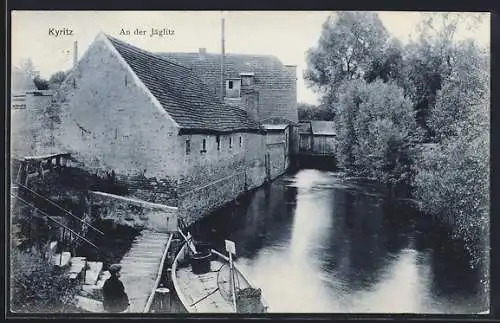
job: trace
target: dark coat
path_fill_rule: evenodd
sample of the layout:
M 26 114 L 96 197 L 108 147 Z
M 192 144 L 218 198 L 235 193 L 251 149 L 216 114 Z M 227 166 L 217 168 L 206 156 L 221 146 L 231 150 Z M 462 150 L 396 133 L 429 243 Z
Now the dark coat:
M 103 286 L 103 306 L 105 311 L 110 312 L 121 312 L 125 310 L 129 305 L 129 300 L 127 295 L 125 292 L 123 284 L 116 276 L 112 275 L 111 277 L 107 279 Z

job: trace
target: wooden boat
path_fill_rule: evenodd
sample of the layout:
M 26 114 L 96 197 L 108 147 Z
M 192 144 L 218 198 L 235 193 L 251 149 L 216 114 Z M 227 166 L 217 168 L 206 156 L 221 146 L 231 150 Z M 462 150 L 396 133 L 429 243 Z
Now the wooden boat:
M 185 240 L 183 245 L 174 260 L 171 268 L 172 282 L 176 292 L 185 309 L 190 313 L 267 313 L 268 307 L 261 293 L 255 286 L 232 261 L 232 259 L 210 248 L 205 254 L 197 252 L 192 241 L 181 232 Z M 200 270 L 195 263 L 200 260 L 206 266 L 205 270 Z

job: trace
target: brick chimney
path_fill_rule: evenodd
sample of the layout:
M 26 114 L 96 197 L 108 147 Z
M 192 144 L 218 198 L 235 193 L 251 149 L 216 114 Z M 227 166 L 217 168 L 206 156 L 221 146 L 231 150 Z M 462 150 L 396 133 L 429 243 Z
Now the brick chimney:
M 78 45 L 77 41 L 74 41 L 73 63 L 73 68 L 75 68 L 78 61 Z
M 296 78 L 297 78 L 297 66 L 295 65 L 284 65 L 286 69 L 291 75 L 292 76 Z
M 205 58 L 206 52 L 206 48 L 199 48 L 199 56 L 201 59 Z

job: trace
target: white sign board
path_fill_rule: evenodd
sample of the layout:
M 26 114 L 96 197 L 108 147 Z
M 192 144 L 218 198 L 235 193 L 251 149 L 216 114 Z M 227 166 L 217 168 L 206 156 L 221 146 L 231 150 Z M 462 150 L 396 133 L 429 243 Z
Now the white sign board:
M 234 242 L 229 240 L 225 240 L 225 245 L 226 251 L 232 254 L 236 255 L 236 251 L 235 244 Z

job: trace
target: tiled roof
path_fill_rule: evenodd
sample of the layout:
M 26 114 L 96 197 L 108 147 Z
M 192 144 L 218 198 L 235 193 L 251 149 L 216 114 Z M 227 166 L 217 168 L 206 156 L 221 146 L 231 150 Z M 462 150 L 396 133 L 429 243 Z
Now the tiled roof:
M 281 131 L 286 129 L 289 125 L 287 124 L 262 124 L 262 127 L 267 131 L 277 131 L 277 130 Z
M 259 131 L 260 127 L 244 110 L 227 105 L 214 95 L 192 70 L 181 65 L 107 35 L 106 36 L 133 71 L 160 103 L 167 113 L 179 124 L 182 133 L 193 132 L 222 132 L 245 131 Z
M 311 128 L 311 124 L 310 121 L 300 121 L 298 124 L 298 130 L 299 134 L 312 134 Z
M 224 75 L 225 79 L 232 78 L 240 78 L 240 73 L 254 73 L 254 78 L 255 86 L 276 89 L 288 89 L 290 85 L 290 73 L 277 57 L 269 55 L 225 54 L 224 65 Z M 166 53 L 157 53 L 161 56 L 176 61 L 180 64 L 192 68 L 209 87 L 211 91 L 217 94 L 220 92 L 220 85 L 221 55 L 208 53 L 189 53 L 170 52 Z
M 311 121 L 311 126 L 313 135 L 336 135 L 335 125 L 333 121 Z

